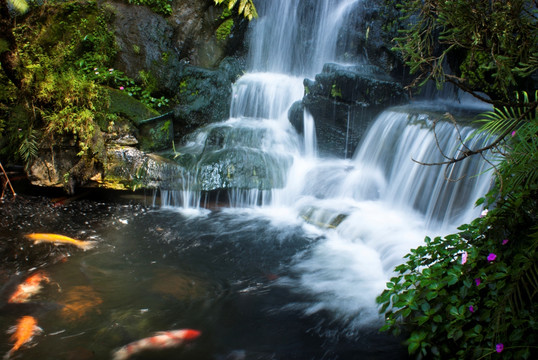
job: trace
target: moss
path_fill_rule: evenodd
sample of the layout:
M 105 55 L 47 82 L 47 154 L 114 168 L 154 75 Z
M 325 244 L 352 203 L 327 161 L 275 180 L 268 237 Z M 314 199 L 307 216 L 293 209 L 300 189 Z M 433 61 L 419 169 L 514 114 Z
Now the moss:
M 111 113 L 122 114 L 130 120 L 137 124 L 146 119 L 161 115 L 155 110 L 154 110 L 122 91 L 113 89 L 109 89 L 110 99 L 110 106 L 109 110 Z
M 331 97 L 341 99 L 342 97 L 342 93 L 340 88 L 335 84 L 333 84 L 331 90 Z
M 233 19 L 231 18 L 230 18 L 226 20 L 217 28 L 216 33 L 216 38 L 221 41 L 226 40 L 229 36 L 233 27 L 234 23 Z

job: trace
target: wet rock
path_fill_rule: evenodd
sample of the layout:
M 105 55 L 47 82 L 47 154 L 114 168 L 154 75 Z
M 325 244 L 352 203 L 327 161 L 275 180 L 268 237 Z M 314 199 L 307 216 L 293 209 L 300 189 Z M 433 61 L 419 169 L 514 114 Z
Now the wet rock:
M 181 182 L 185 169 L 175 162 L 164 157 L 153 154 L 148 154 L 132 147 L 112 147 L 107 150 L 107 165 L 104 171 L 101 182 L 101 186 L 108 188 L 121 190 L 143 188 L 156 188 L 161 187 L 173 189 L 181 186 Z
M 217 151 L 208 152 L 203 154 L 198 165 L 198 177 L 203 190 L 207 191 L 236 188 L 237 189 L 252 189 L 267 190 L 283 187 L 287 170 L 292 162 L 292 158 L 284 158 L 255 149 L 237 148 L 230 148 Z
M 108 10 L 112 13 L 114 32 L 119 49 L 119 55 L 116 62 L 115 67 L 135 79 L 140 79 L 141 70 L 150 76 L 153 85 L 159 93 L 163 91 L 173 95 L 179 85 L 178 79 L 174 74 L 181 71 L 185 65 L 189 65 L 212 69 L 216 69 L 225 57 L 239 54 L 243 48 L 243 39 L 248 25 L 241 17 L 234 18 L 235 24 L 231 29 L 230 36 L 223 39 L 217 39 L 216 31 L 222 21 L 221 16 L 223 7 L 216 7 L 212 0 L 200 0 L 198 1 L 175 1 L 171 3 L 172 9 L 172 15 L 166 17 L 156 13 L 144 6 L 135 6 L 117 2 L 110 2 L 106 5 Z
M 318 145 L 320 153 L 345 157 L 351 157 L 360 139 L 373 119 L 385 108 L 394 105 L 400 104 L 407 101 L 407 96 L 401 84 L 379 67 L 370 64 L 352 65 L 348 66 L 330 63 L 324 66 L 322 73 L 316 75 L 315 80 L 305 79 L 304 83 L 306 94 L 302 101 L 302 107 L 311 113 L 315 120 Z M 301 105 L 295 104 L 288 114 L 293 125 L 300 131 L 303 120 L 303 113 L 300 109 Z
M 176 137 L 182 137 L 187 134 L 204 125 L 224 120 L 229 117 L 232 91 L 232 83 L 237 79 L 244 69 L 244 65 L 242 61 L 234 58 L 226 58 L 217 69 L 212 70 L 193 66 L 187 66 L 180 72 L 176 75 L 178 77 L 177 100 L 179 104 L 174 109 Z

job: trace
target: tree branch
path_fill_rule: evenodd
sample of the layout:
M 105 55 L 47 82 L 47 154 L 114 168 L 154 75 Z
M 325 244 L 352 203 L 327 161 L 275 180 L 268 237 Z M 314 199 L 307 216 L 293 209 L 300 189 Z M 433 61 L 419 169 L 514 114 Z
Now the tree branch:
M 500 144 L 506 136 L 516 129 L 519 124 L 525 117 L 531 113 L 536 110 L 538 104 L 537 100 L 532 103 L 528 104 L 529 108 L 525 112 L 520 115 L 516 121 L 499 136 L 498 135 L 497 139 L 490 144 L 481 148 L 474 150 L 468 148 L 463 142 L 460 137 L 459 141 L 467 150 L 460 152 L 462 154 L 458 157 L 453 157 L 451 158 L 445 155 L 437 142 L 437 147 L 441 152 L 443 156 L 448 159 L 447 161 L 431 163 L 423 162 L 413 159 L 411 160 L 414 162 L 421 165 L 430 166 L 447 165 L 454 164 L 463 160 L 469 157 L 477 154 L 481 154 L 486 151 L 490 150 Z

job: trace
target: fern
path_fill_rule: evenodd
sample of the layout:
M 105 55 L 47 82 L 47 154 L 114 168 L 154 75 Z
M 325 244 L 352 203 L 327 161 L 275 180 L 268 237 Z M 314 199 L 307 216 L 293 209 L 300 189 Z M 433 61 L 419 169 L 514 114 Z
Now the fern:
M 32 161 L 37 157 L 38 153 L 38 143 L 37 139 L 38 131 L 34 129 L 30 128 L 27 135 L 23 138 L 18 150 L 18 152 L 25 164 L 27 168 L 28 168 Z
M 536 117 L 536 107 L 534 112 L 529 110 L 530 103 L 528 94 L 524 91 L 520 93 L 516 93 L 516 103 L 523 104 L 523 106 L 517 107 L 508 107 L 496 108 L 492 111 L 489 111 L 481 114 L 476 122 L 482 125 L 474 132 L 469 137 L 483 137 L 487 140 L 494 136 L 502 136 L 514 130 L 522 123 L 529 121 Z M 536 90 L 534 102 L 538 101 L 538 92 Z

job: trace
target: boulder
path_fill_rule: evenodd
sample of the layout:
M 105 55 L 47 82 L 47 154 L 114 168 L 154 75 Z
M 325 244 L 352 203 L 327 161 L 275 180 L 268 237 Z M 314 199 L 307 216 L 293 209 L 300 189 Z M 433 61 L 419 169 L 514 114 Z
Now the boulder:
M 105 5 L 112 14 L 112 25 L 119 50 L 115 68 L 140 81 L 143 72 L 146 81 L 150 81 L 154 91 L 167 93 L 171 95 L 175 94 L 181 79 L 174 75 L 188 65 L 209 69 L 216 69 L 225 57 L 241 54 L 243 50 L 244 37 L 248 23 L 240 17 L 234 17 L 229 36 L 217 38 L 217 30 L 223 21 L 221 16 L 224 6 L 216 7 L 212 0 L 200 0 L 196 1 L 172 1 L 172 15 L 166 16 L 156 13 L 144 6 L 135 6 L 119 2 L 109 2 Z
M 231 58 L 227 58 L 223 60 L 218 68 L 213 70 L 194 66 L 186 66 L 177 74 L 179 86 L 176 90 L 176 98 L 173 100 L 179 104 L 174 107 L 174 128 L 177 130 L 175 134 L 176 138 L 180 138 L 207 124 L 222 121 L 229 117 L 232 92 L 232 84 L 240 75 L 244 68 L 243 62 L 237 59 Z
M 351 157 L 360 139 L 375 116 L 385 108 L 402 103 L 407 101 L 407 96 L 401 84 L 379 67 L 370 64 L 354 65 L 349 66 L 330 63 L 324 65 L 322 73 L 316 75 L 315 80 L 305 79 L 305 96 L 300 104 L 294 104 L 288 114 L 291 122 L 300 132 L 302 127 L 304 109 L 310 112 L 316 121 L 316 133 L 320 154 Z
M 122 190 L 142 188 L 152 188 L 181 189 L 183 176 L 185 172 L 184 168 L 175 162 L 165 157 L 154 154 L 149 154 L 132 147 L 115 146 L 107 149 L 107 164 L 101 176 L 98 180 L 102 187 Z

